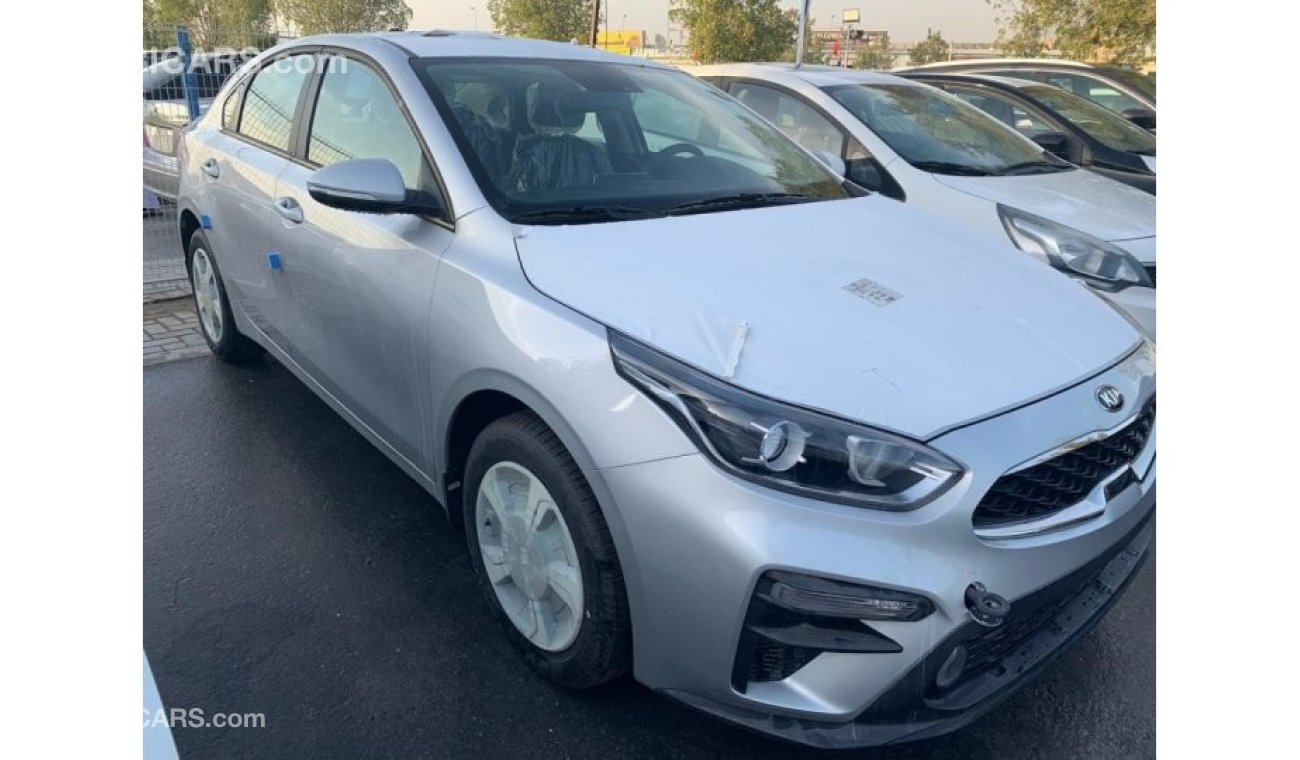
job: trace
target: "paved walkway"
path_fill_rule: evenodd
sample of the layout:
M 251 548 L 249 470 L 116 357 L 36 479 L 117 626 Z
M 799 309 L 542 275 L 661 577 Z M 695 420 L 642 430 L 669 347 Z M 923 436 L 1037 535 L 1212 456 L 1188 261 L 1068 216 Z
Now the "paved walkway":
M 201 332 L 191 297 L 183 297 L 145 303 L 143 307 L 143 364 L 147 366 L 173 360 L 210 354 Z

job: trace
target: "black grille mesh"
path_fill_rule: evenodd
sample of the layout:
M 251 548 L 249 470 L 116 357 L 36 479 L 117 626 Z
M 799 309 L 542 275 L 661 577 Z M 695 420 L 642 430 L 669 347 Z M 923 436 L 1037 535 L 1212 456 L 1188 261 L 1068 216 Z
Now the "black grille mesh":
M 1156 283 L 1156 264 L 1149 264 L 1147 265 L 1143 265 L 1151 281 L 1152 287 L 1155 287 Z
M 1027 469 L 1005 475 L 996 481 L 975 510 L 973 520 L 976 527 L 993 527 L 1047 516 L 1078 503 L 1104 479 L 1135 458 L 1143 449 L 1154 425 L 1156 407 L 1154 396 L 1131 423 L 1109 437 L 1045 461 Z
M 793 674 L 820 654 L 819 650 L 786 645 L 771 641 L 761 640 L 755 645 L 751 657 L 747 676 L 750 682 L 766 682 L 782 680 Z
M 985 671 L 998 663 L 1056 617 L 1059 612 L 1065 608 L 1082 589 L 1080 586 L 1027 614 L 1015 617 L 999 626 L 988 630 L 984 635 L 970 641 L 966 644 L 967 658 L 960 677 L 962 679 Z

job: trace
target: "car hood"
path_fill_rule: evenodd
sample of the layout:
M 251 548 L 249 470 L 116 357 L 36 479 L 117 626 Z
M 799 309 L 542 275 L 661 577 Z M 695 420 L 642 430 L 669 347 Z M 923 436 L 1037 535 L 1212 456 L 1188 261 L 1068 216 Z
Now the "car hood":
M 925 439 L 950 427 L 1012 407 L 1079 382 L 1127 354 L 1140 339 L 1130 324 L 1084 287 L 1014 249 L 982 242 L 979 236 L 879 195 L 864 198 L 618 223 L 517 227 L 516 245 L 525 274 L 539 291 L 594 319 L 714 375 L 757 393 Z
M 1125 240 L 1156 235 L 1156 205 L 1154 196 L 1092 172 L 1072 170 L 1047 174 L 995 177 L 932 175 L 937 181 L 947 186 L 980 198 L 1013 207 L 1068 226 L 1107 241 Z

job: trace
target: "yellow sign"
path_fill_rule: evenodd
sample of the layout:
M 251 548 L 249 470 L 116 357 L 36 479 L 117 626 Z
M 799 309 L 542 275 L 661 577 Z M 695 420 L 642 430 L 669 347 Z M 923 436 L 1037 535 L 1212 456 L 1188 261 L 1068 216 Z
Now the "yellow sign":
M 644 47 L 644 32 L 640 30 L 618 30 L 607 32 L 598 32 L 596 48 L 610 52 L 628 55 L 634 54 Z

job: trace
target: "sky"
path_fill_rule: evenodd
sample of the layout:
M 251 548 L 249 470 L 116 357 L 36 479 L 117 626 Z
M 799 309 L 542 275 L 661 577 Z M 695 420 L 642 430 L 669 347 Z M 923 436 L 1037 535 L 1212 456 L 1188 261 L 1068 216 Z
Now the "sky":
M 936 28 L 951 42 L 992 42 L 997 36 L 995 12 L 985 0 L 812 0 L 811 15 L 818 29 L 838 23 L 844 8 L 858 8 L 862 19 L 859 28 L 888 31 L 894 43 L 913 42 L 924 38 L 927 28 Z M 486 0 L 405 0 L 413 11 L 411 29 L 455 28 L 473 29 L 476 15 L 479 30 L 491 30 L 491 22 Z M 601 0 L 609 3 L 611 28 L 620 28 L 623 14 L 627 16 L 627 29 L 644 29 L 652 36 L 666 31 L 669 0 Z M 798 0 L 778 0 L 783 7 L 798 7 Z

